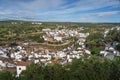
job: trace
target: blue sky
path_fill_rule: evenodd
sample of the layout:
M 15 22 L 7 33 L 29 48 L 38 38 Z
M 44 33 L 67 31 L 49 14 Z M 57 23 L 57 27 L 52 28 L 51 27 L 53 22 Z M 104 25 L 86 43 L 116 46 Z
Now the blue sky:
M 120 0 L 0 0 L 0 20 L 9 20 L 7 19 L 14 20 L 20 20 L 37 21 L 45 21 L 68 22 L 120 22 Z

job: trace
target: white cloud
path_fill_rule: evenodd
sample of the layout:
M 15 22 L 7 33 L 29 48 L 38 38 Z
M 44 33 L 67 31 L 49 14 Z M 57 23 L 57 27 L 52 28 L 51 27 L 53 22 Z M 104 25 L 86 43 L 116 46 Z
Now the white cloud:
M 11 19 L 15 20 L 13 19 L 17 20 L 15 19 L 22 20 L 38 20 L 39 16 L 35 14 L 28 12 L 23 11 L 15 12 L 16 13 L 11 12 L 7 11 L 9 12 L 6 11 L 4 12 L 0 12 L 0 20 L 5 19 Z M 28 16 L 28 14 L 29 14 L 29 15 Z
M 120 5 L 120 1 L 118 0 L 81 0 L 77 3 L 77 7 L 78 6 L 83 9 L 85 10 L 89 10 L 101 8 L 106 7 L 110 7 L 118 5 Z M 84 6 L 85 6 L 85 7 L 84 8 Z
M 69 7 L 67 6 L 71 6 L 71 4 L 70 4 L 63 6 L 62 5 L 62 10 L 60 7 L 59 10 L 47 11 L 41 13 L 40 15 L 52 15 L 50 14 L 55 15 L 53 14 L 58 15 L 65 14 L 69 14 L 77 12 L 87 11 L 90 10 L 88 11 L 93 10 L 94 10 L 107 7 L 117 7 L 118 6 L 119 8 L 120 2 L 119 0 L 98 0 L 100 1 L 96 0 L 81 0 L 72 4 L 73 5 L 75 6 L 67 8 Z
M 59 7 L 66 2 L 63 0 L 34 0 L 26 3 L 22 2 L 21 1 L 20 6 L 21 6 L 25 9 L 30 10 L 40 10 L 43 9 L 41 10 L 47 9 Z
M 107 17 L 111 17 L 115 15 L 120 13 L 120 11 L 112 11 L 108 12 L 104 12 L 96 13 L 95 15 L 98 17 L 104 17 L 102 18 Z
M 98 0 L 100 1 L 96 0 L 79 0 L 76 2 L 77 1 L 72 2 L 74 3 L 66 4 L 68 0 L 31 0 L 29 1 L 24 2 L 20 1 L 17 4 L 17 1 L 15 2 L 17 6 L 12 9 L 8 7 L 7 7 L 4 9 L 0 8 L 1 9 L 0 12 L 0 19 L 8 18 L 9 19 L 17 19 L 34 20 L 50 20 L 48 21 L 52 20 L 63 21 L 61 20 L 66 21 L 73 21 L 71 20 L 80 21 L 86 21 L 90 20 L 89 21 L 96 17 L 96 18 L 100 18 L 111 17 L 119 13 L 120 11 L 111 11 L 111 10 L 107 12 L 101 11 L 94 13 L 91 11 L 107 7 L 116 8 L 116 7 L 120 7 L 120 1 L 118 0 Z M 78 14 L 75 13 L 79 12 L 78 13 Z M 6 3 L 5 5 L 7 5 Z M 89 14 L 88 12 L 89 10 Z M 17 8 L 18 7 L 20 8 Z

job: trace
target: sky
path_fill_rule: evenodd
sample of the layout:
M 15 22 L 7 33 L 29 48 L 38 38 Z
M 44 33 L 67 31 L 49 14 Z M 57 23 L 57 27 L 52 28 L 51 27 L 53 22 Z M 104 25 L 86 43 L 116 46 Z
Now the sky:
M 56 22 L 118 22 L 116 23 L 120 22 L 120 0 L 0 0 L 0 20 L 20 20 L 35 21 L 39 21 Z

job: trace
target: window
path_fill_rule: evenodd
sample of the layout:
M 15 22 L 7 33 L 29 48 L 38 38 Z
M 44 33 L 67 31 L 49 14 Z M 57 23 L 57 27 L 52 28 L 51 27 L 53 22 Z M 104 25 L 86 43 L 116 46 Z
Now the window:
M 21 70 L 21 68 L 18 69 Z

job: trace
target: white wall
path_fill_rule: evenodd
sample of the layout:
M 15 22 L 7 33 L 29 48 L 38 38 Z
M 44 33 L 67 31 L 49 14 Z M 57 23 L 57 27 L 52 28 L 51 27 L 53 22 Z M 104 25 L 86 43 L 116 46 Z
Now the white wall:
M 0 66 L 5 67 L 6 67 L 6 63 L 2 63 L 4 62 L 1 60 L 0 61 Z
M 23 70 L 26 70 L 26 66 L 16 66 L 17 71 L 17 75 L 15 76 L 19 77 L 19 76 Z

